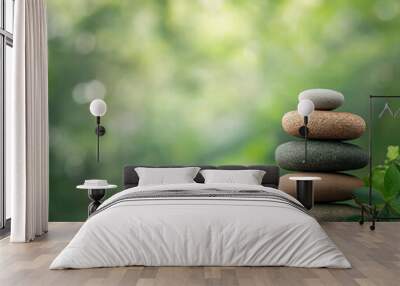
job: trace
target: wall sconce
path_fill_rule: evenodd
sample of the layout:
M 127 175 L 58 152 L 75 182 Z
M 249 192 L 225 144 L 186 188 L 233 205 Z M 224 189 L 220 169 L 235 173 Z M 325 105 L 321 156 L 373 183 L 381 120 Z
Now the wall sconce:
M 90 107 L 90 111 L 92 115 L 96 117 L 96 121 L 97 127 L 96 125 L 95 133 L 97 136 L 97 162 L 101 161 L 100 160 L 100 150 L 99 152 L 100 146 L 100 136 L 103 136 L 106 132 L 105 128 L 101 125 L 100 124 L 100 117 L 104 116 L 107 110 L 107 106 L 105 102 L 101 99 L 96 99 L 91 102 Z
M 298 105 L 297 108 L 299 114 L 304 117 L 304 124 L 303 126 L 299 128 L 299 131 L 300 135 L 304 137 L 305 141 L 305 150 L 304 155 L 305 155 L 303 163 L 307 163 L 307 145 L 308 131 L 309 131 L 307 127 L 308 123 L 308 116 L 313 112 L 315 108 L 314 104 L 311 100 L 307 99 L 302 99 L 304 100 L 300 100 Z

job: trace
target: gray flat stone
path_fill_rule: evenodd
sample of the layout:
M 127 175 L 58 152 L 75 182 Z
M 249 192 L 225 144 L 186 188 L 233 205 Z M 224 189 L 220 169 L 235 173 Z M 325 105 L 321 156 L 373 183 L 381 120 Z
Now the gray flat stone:
M 313 101 L 316 110 L 332 110 L 337 108 L 341 106 L 344 102 L 344 98 L 343 94 L 337 91 L 328 89 L 311 89 L 302 91 L 299 95 L 299 100 L 306 99 Z
M 330 172 L 351 170 L 363 168 L 368 164 L 368 157 L 367 153 L 357 146 L 352 144 L 335 141 L 308 141 L 308 145 L 307 162 L 304 162 L 305 155 L 304 152 L 304 141 L 292 141 L 279 145 L 275 152 L 275 160 L 280 167 L 284 169 L 298 171 Z

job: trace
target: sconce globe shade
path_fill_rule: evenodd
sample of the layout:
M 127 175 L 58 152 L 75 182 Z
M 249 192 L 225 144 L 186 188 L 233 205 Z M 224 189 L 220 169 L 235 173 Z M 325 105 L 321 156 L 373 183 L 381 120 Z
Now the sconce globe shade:
M 90 105 L 90 111 L 92 115 L 97 117 L 100 116 L 104 116 L 107 110 L 107 106 L 105 102 L 101 99 L 96 99 L 92 101 Z
M 314 110 L 315 108 L 314 104 L 311 100 L 307 99 L 302 99 L 304 100 L 300 100 L 298 105 L 297 108 L 299 114 L 305 117 L 309 116 Z

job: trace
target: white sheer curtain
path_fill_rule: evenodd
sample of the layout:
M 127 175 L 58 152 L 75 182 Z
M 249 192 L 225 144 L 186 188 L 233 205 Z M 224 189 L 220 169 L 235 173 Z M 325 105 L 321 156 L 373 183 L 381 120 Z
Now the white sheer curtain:
M 15 5 L 14 59 L 15 63 L 13 77 L 13 92 L 8 102 L 9 109 L 6 115 L 6 126 L 8 130 L 6 142 L 6 166 L 9 170 L 6 175 L 7 186 L 11 188 L 11 233 L 10 242 L 28 242 L 47 231 L 48 225 L 48 104 L 47 32 L 46 13 L 44 0 L 16 0 Z

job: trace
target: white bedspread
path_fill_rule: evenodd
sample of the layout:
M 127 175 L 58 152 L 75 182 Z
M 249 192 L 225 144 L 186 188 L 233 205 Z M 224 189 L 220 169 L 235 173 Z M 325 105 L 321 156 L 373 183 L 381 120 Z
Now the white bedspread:
M 254 198 L 200 198 L 194 197 L 181 199 L 177 198 L 155 198 L 144 200 L 123 201 L 104 209 L 87 220 L 72 240 L 51 264 L 50 269 L 104 267 L 135 265 L 156 266 L 203 266 L 207 265 L 222 266 L 281 266 L 351 268 L 350 264 L 341 252 L 327 235 L 315 219 L 291 205 Z M 203 190 L 207 188 L 215 188 L 221 190 L 262 190 L 269 193 L 281 195 L 295 202 L 293 198 L 278 190 L 261 186 L 217 184 L 186 184 L 178 185 L 135 187 L 116 194 L 104 202 L 101 207 L 131 192 L 174 190 Z

